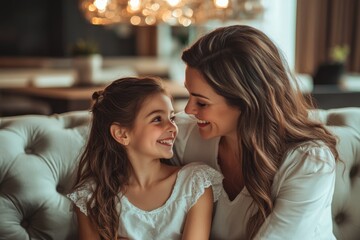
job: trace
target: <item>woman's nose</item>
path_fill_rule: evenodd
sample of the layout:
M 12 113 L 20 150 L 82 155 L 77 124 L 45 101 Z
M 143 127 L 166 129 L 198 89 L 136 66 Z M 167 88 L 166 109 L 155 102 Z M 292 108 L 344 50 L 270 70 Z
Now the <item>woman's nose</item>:
M 190 100 L 189 99 L 184 109 L 185 113 L 190 114 L 191 114 L 195 115 L 196 111 L 196 109 L 195 109 L 193 104 L 192 104 Z

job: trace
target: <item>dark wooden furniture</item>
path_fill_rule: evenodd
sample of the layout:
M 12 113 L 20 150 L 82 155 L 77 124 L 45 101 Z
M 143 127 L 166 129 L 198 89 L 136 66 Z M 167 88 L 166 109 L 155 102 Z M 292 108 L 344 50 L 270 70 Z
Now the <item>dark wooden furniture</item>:
M 69 88 L 65 87 L 59 88 L 49 88 L 27 87 L 4 88 L 0 89 L 1 95 L 5 97 L 10 96 L 14 97 L 17 96 L 22 97 L 26 97 L 32 100 L 42 101 L 50 105 L 51 110 L 50 114 L 57 113 L 61 113 L 69 111 L 82 110 L 86 110 L 90 108 L 91 104 L 91 97 L 94 91 L 102 90 L 105 86 L 91 86 L 89 87 L 73 87 Z M 168 81 L 164 81 L 165 86 L 173 96 L 174 101 L 187 99 L 188 93 L 186 89 L 178 83 L 166 80 Z
M 317 108 L 324 109 L 338 108 L 349 107 L 360 107 L 360 91 L 357 91 L 349 89 L 345 89 L 340 87 L 336 85 L 315 85 L 313 90 L 310 95 Z

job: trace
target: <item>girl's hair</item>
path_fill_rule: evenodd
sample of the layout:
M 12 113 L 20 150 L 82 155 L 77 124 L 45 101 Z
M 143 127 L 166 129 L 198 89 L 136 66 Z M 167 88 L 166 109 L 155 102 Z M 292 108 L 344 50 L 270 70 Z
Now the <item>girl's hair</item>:
M 189 67 L 197 69 L 202 75 L 210 86 L 220 95 L 224 97 L 229 105 L 237 107 L 241 111 L 237 126 L 237 134 L 239 141 L 238 149 L 241 155 L 244 183 L 253 198 L 253 202 L 258 208 L 255 214 L 251 216 L 247 224 L 247 239 L 253 238 L 267 217 L 272 211 L 275 197 L 271 195 L 271 189 L 274 177 L 287 153 L 296 146 L 307 141 L 319 140 L 328 145 L 337 160 L 336 139 L 322 124 L 309 120 L 308 111 L 311 106 L 305 100 L 293 79 L 285 61 L 272 41 L 262 32 L 249 26 L 236 25 L 232 26 L 219 28 L 202 37 L 189 48 L 183 52 L 182 59 Z
M 110 132 L 110 126 L 115 123 L 120 125 L 125 128 L 132 129 L 136 117 L 143 103 L 149 96 L 160 93 L 170 96 L 161 85 L 161 81 L 153 78 L 123 78 L 114 81 L 102 91 L 95 92 L 92 97 L 94 103 L 91 110 L 92 114 L 92 122 L 89 137 L 85 149 L 80 158 L 76 181 L 74 190 L 89 183 L 94 183 L 95 188 L 92 196 L 87 203 L 87 210 L 88 216 L 97 229 L 102 239 L 112 240 L 117 239 L 117 235 L 119 224 L 119 211 L 116 207 L 119 203 L 119 194 L 123 192 L 128 181 L 131 169 L 125 147 L 114 140 Z

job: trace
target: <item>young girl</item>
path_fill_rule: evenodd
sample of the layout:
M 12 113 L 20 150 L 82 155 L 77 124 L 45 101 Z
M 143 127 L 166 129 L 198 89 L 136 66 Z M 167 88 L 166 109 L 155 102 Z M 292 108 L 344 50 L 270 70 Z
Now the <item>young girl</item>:
M 80 159 L 74 191 L 67 196 L 74 202 L 78 223 L 79 238 L 88 240 L 95 239 L 109 239 L 114 240 L 119 238 L 136 239 L 209 239 L 211 224 L 213 202 L 217 200 L 220 193 L 222 178 L 221 174 L 206 165 L 194 163 L 181 167 L 172 166 L 162 163 L 161 159 L 170 159 L 173 155 L 173 145 L 177 132 L 177 127 L 174 122 L 174 112 L 170 97 L 161 85 L 160 81 L 150 78 L 123 78 L 115 81 L 102 91 L 93 93 L 94 104 L 92 108 L 92 126 L 86 147 Z

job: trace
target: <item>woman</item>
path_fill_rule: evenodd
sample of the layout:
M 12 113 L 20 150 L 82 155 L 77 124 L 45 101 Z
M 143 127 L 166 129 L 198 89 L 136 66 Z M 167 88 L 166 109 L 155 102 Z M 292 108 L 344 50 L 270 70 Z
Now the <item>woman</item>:
M 289 72 L 277 48 L 265 34 L 251 27 L 237 25 L 217 29 L 202 37 L 188 49 L 183 52 L 182 59 L 187 64 L 185 86 L 191 95 L 184 110 L 190 117 L 185 114 L 178 114 L 176 119 L 179 129 L 179 134 L 175 144 L 174 163 L 184 164 L 194 161 L 202 161 L 222 172 L 224 176 L 222 193 L 217 203 L 213 221 L 211 239 L 335 239 L 332 230 L 331 205 L 335 179 L 335 162 L 339 159 L 336 147 L 336 138 L 321 124 L 312 120 L 308 116 L 309 107 L 291 79 Z

